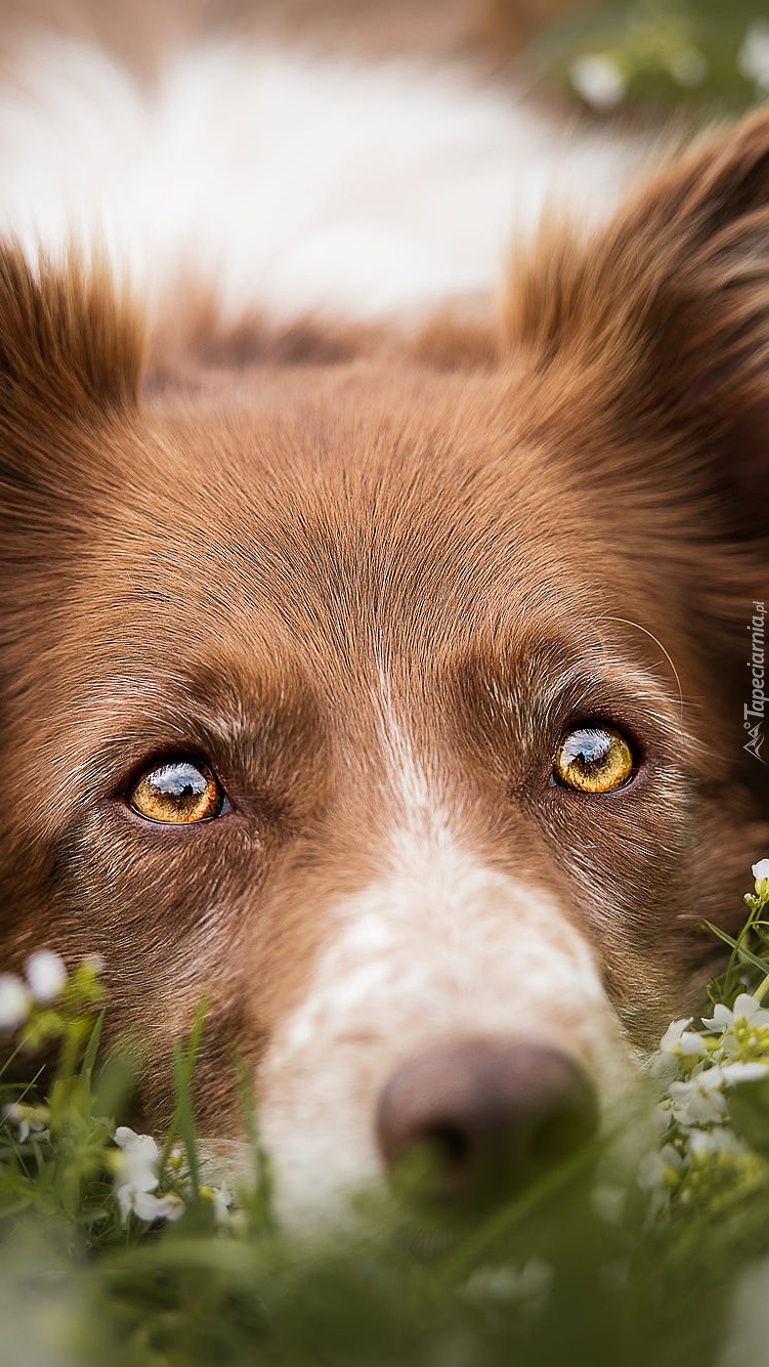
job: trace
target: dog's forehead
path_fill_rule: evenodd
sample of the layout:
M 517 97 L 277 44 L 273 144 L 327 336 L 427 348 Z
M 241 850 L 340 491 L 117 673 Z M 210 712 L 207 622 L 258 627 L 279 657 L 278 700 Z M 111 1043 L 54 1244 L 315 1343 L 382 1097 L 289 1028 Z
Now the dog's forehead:
M 136 466 L 126 459 L 123 491 L 88 535 L 88 564 L 72 618 L 78 638 L 89 642 L 56 683 L 60 711 L 90 698 L 88 714 L 96 730 L 112 735 L 119 713 L 127 734 L 151 731 L 160 745 L 195 722 L 242 757 L 263 752 L 265 734 L 292 738 L 304 755 L 315 737 L 346 727 L 345 749 L 370 754 L 382 732 L 383 700 L 432 749 L 438 711 L 443 731 L 484 715 L 525 742 L 568 694 L 577 706 L 616 656 L 622 618 L 644 621 L 634 574 L 616 555 L 593 508 L 590 482 L 564 477 L 564 461 L 525 440 L 502 413 L 497 382 L 429 379 L 429 405 L 405 384 L 342 387 L 321 400 L 291 395 L 285 410 L 274 403 L 199 414 L 185 410 L 152 418 L 138 444 Z M 657 648 L 648 634 L 634 630 L 629 659 L 641 667 Z
M 420 645 L 464 630 L 470 636 L 491 621 L 523 614 L 529 623 L 539 611 L 566 619 L 590 583 L 603 583 L 604 573 L 584 575 L 586 543 L 600 539 L 600 526 L 590 526 L 590 491 L 563 493 L 563 471 L 532 444 L 514 437 L 494 412 L 496 385 L 462 396 L 452 384 L 416 409 L 395 391 L 365 393 L 299 406 L 288 412 L 247 412 L 221 416 L 201 433 L 194 418 L 183 418 L 156 435 L 155 483 L 145 507 L 152 531 L 121 550 L 137 597 L 151 604 L 163 590 L 176 595 L 178 611 L 194 587 L 194 601 L 248 634 L 262 620 L 273 635 L 285 632 L 307 644 L 330 635 L 353 650 L 373 632 L 381 642 L 393 635 L 402 642 L 418 631 Z

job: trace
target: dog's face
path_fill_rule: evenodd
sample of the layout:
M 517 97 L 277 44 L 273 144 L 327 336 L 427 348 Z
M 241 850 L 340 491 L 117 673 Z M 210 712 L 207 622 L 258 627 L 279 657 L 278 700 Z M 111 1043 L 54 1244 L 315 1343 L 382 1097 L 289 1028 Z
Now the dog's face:
M 417 350 L 335 366 L 257 367 L 181 394 L 164 385 L 138 401 L 139 342 L 129 311 L 73 269 L 35 281 L 9 252 L 1 278 L 3 575 L 3 943 L 10 961 L 41 945 L 106 957 L 115 1026 L 141 1034 L 146 1056 L 145 1105 L 155 1125 L 169 1116 L 168 1051 L 206 993 L 211 1017 L 200 1072 L 201 1130 L 220 1139 L 239 1133 L 230 1052 L 235 1043 L 253 1063 L 265 1134 L 288 1212 L 370 1176 L 417 1131 L 443 1124 L 444 1073 L 460 1078 L 456 1114 L 481 1085 L 486 1107 L 519 1076 L 513 1109 L 544 1085 L 583 1124 L 623 1080 L 632 1048 L 652 1045 L 668 1018 L 695 1003 L 714 964 L 714 943 L 697 928 L 704 918 L 734 925 L 749 865 L 769 844 L 765 768 L 744 750 L 743 704 L 750 701 L 745 632 L 766 590 L 764 379 L 754 360 L 767 343 L 764 243 L 769 127 L 764 120 L 664 177 L 586 252 L 549 237 L 509 290 L 507 343 L 492 367 L 436 369 Z

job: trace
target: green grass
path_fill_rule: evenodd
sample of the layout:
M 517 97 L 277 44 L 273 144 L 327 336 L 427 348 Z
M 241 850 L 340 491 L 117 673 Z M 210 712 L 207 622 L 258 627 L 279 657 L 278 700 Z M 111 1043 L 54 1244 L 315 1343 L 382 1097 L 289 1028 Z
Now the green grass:
M 578 17 L 556 25 L 541 35 L 526 54 L 529 69 L 598 112 L 611 112 L 619 108 L 669 110 L 689 107 L 693 113 L 730 114 L 741 112 L 769 93 L 769 9 L 759 0 L 648 0 L 603 0 Z
M 251 1138 L 253 1177 L 225 1210 L 226 1193 L 209 1185 L 198 1147 L 191 1084 L 205 1018 L 202 1007 L 190 1037 L 169 1060 L 178 1099 L 174 1121 L 162 1149 L 115 1130 L 134 1083 L 130 1062 L 101 1048 L 102 994 L 94 965 L 82 965 L 52 1002 L 32 1005 L 0 1072 L 0 1104 L 11 1108 L 0 1125 L 0 1367 L 131 1364 L 141 1367 L 248 1363 L 335 1367 L 493 1367 L 497 1364 L 704 1367 L 721 1363 L 723 1335 L 747 1332 L 764 1299 L 753 1290 L 734 1324 L 733 1297 L 746 1276 L 763 1277 L 761 1258 L 769 1253 L 769 1015 L 759 1003 L 769 980 L 769 880 L 750 893 L 746 928 L 732 946 L 731 964 L 711 990 L 712 1026 L 695 1021 L 671 1030 L 637 1096 L 623 1099 L 623 1121 L 602 1145 L 588 1150 L 490 1217 L 454 1230 L 427 1222 L 407 1189 L 397 1198 L 361 1192 L 355 1234 L 298 1237 L 275 1229 L 267 1165 L 244 1083 L 244 1115 Z M 40 1074 L 35 1051 L 54 1046 L 58 1058 Z M 22 1059 L 27 1067 L 24 1086 L 8 1080 Z M 179 1218 L 151 1220 L 157 1201 Z M 149 1197 L 148 1219 L 126 1208 Z M 132 1173 L 143 1193 L 126 1196 Z

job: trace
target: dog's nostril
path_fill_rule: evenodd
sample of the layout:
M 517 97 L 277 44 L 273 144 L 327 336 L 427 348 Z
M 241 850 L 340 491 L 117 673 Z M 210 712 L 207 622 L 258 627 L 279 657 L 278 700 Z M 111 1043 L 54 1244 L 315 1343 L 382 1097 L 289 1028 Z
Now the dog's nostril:
M 463 1166 L 470 1160 L 471 1152 L 470 1134 L 459 1126 L 446 1123 L 425 1128 L 425 1135 L 433 1149 L 452 1167 L 459 1168 Z
M 593 1086 L 578 1065 L 557 1050 L 496 1038 L 480 1038 L 453 1042 L 415 1057 L 396 1071 L 381 1095 L 377 1115 L 377 1131 L 380 1148 L 389 1168 L 399 1170 L 418 1160 L 421 1193 L 437 1201 L 483 1207 L 504 1200 L 560 1164 L 594 1135 L 598 1124 L 598 1106 Z
M 427 1124 L 413 1131 L 398 1153 L 394 1152 L 388 1161 L 393 1169 L 405 1170 L 407 1160 L 417 1160 L 411 1166 L 412 1177 L 416 1177 L 418 1190 L 422 1192 L 426 1189 L 448 1193 L 462 1188 L 468 1183 L 468 1173 L 474 1166 L 473 1138 L 467 1127 L 445 1121 L 437 1124 Z

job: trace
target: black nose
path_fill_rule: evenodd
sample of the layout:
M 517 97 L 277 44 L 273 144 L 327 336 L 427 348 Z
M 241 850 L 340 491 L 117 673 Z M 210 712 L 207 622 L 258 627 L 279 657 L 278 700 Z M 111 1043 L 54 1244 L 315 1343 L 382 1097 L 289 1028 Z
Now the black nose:
M 598 1125 L 598 1104 L 593 1086 L 578 1065 L 557 1050 L 500 1038 L 461 1039 L 420 1055 L 400 1067 L 383 1090 L 377 1111 L 377 1134 L 382 1153 L 390 1169 L 404 1168 L 407 1160 L 428 1160 L 428 1177 L 423 1180 L 422 1194 L 450 1206 L 487 1207 L 507 1199 L 545 1175 L 594 1136 Z

